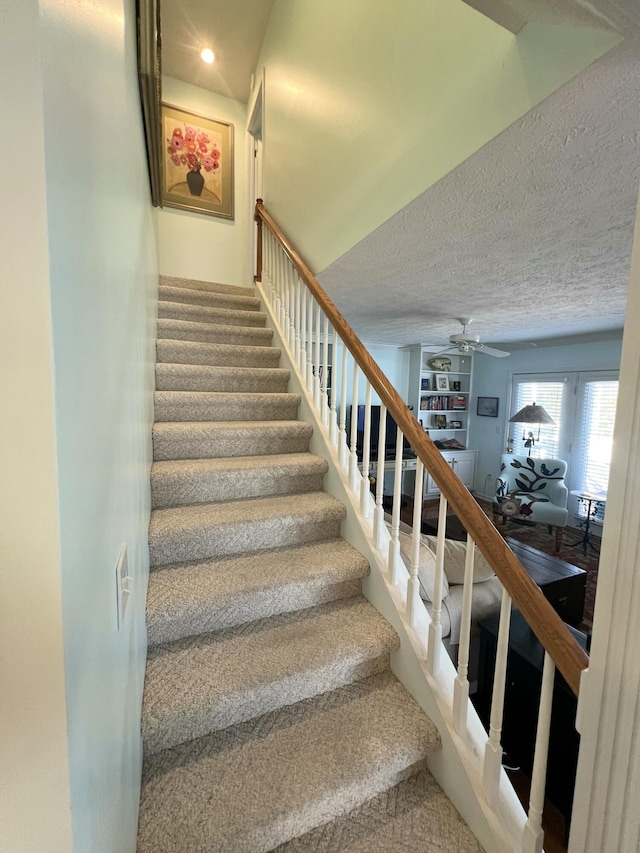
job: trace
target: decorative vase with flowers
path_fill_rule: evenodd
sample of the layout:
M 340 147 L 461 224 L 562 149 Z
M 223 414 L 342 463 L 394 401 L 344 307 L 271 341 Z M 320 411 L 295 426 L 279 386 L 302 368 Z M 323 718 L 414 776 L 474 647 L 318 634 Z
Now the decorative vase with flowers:
M 204 131 L 186 125 L 174 127 L 171 138 L 167 139 L 168 146 L 167 150 L 175 166 L 186 166 L 186 181 L 192 196 L 201 196 L 205 181 L 204 177 L 201 173 L 202 168 L 207 172 L 216 172 L 220 167 L 221 152 L 215 143 L 212 144 L 209 135 Z

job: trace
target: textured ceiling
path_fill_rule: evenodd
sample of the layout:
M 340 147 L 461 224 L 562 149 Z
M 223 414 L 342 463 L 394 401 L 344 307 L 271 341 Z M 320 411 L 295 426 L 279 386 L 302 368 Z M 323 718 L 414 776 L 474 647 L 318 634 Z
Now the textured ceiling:
M 454 318 L 474 317 L 472 330 L 485 342 L 536 341 L 597 332 L 607 336 L 623 327 L 636 203 L 640 176 L 640 43 L 627 39 L 399 212 L 319 275 L 320 281 L 358 333 L 366 342 L 397 345 L 420 342 L 430 344 L 446 343 L 449 334 L 461 331 Z
M 274 0 L 161 0 L 162 60 L 162 73 L 244 103 L 248 100 L 251 76 L 255 69 Z M 216 55 L 216 62 L 209 67 L 199 58 L 202 47 L 210 47 Z
M 510 31 L 517 33 L 526 23 L 533 22 L 609 29 L 623 33 L 640 24 L 640 11 L 636 0 L 563 0 L 559 2 L 555 0 L 463 0 L 468 4 Z

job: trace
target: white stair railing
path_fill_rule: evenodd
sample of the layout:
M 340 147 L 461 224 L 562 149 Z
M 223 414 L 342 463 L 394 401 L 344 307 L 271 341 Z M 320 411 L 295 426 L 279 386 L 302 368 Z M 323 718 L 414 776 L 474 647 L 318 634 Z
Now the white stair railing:
M 337 462 L 365 524 L 372 524 L 372 542 L 382 558 L 386 580 L 396 592 L 409 627 L 416 635 L 416 647 L 424 651 L 425 672 L 437 679 L 442 645 L 441 617 L 448 500 L 443 493 L 440 498 L 435 557 L 436 568 L 430 616 L 421 597 L 418 572 L 422 539 L 422 515 L 424 464 L 419 452 L 414 456 L 413 501 L 412 519 L 402 519 L 405 434 L 377 394 L 384 393 L 385 383 L 374 389 L 366 370 L 350 352 L 351 332 L 348 340 L 331 320 L 299 271 L 302 265 L 305 278 L 311 276 L 275 231 L 276 227 L 259 203 L 256 218 L 270 226 L 262 229 L 262 268 L 258 277 L 289 347 L 303 386 L 308 390 L 330 446 L 336 449 Z M 486 802 L 498 813 L 502 786 L 508 783 L 502 768 L 502 731 L 512 598 L 505 587 L 502 597 L 488 736 L 485 741 L 480 771 Z M 542 817 L 555 665 L 548 652 L 545 657 L 528 818 L 522 832 L 521 853 L 541 853 L 543 844 Z M 469 668 L 474 561 L 476 542 L 468 528 L 457 671 L 450 698 L 453 726 L 464 742 L 470 738 Z M 411 556 L 408 567 L 401 558 L 400 523 L 409 523 L 411 530 Z M 387 459 L 388 433 L 391 422 L 396 428 L 395 452 Z M 377 435 L 372 435 L 372 404 L 381 407 Z M 375 496 L 370 489 L 371 461 L 375 462 Z M 443 471 L 429 471 L 443 491 L 448 481 L 437 482 Z M 445 462 L 446 476 L 458 480 Z M 388 479 L 392 479 L 391 494 L 384 492 Z M 512 554 L 506 562 L 519 567 Z M 464 512 L 456 510 L 461 522 L 465 522 Z M 371 456 L 371 447 L 378 449 L 374 460 Z M 493 566 L 491 551 L 484 554 Z

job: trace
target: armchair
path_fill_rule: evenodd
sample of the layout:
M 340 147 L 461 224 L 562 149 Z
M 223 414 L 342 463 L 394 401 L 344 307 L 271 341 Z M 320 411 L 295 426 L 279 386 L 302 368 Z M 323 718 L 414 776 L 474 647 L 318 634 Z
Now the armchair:
M 501 472 L 496 482 L 496 495 L 493 501 L 493 513 L 496 526 L 500 517 L 504 526 L 510 520 L 524 521 L 547 524 L 550 534 L 555 526 L 555 552 L 560 550 L 563 529 L 566 525 L 568 517 L 567 503 L 568 499 L 568 490 L 564 482 L 568 464 L 562 460 L 550 458 L 540 459 L 509 454 L 503 454 L 501 461 Z

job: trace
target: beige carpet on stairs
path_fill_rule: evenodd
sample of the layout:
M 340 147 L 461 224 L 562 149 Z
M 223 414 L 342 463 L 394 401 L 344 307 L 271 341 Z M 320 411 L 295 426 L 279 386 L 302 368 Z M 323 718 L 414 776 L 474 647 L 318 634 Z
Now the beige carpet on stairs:
M 321 487 L 328 463 L 308 452 L 312 427 L 297 420 L 299 397 L 288 391 L 289 372 L 279 367 L 280 356 L 252 290 L 191 280 L 161 278 L 158 328 L 156 414 L 151 482 L 153 508 L 149 534 L 151 569 L 147 602 L 148 656 L 142 717 L 145 755 L 137 853 L 256 853 L 260 851 L 337 853 L 482 850 L 427 769 L 427 757 L 441 746 L 436 728 L 390 671 L 390 655 L 399 645 L 393 629 L 361 595 L 361 580 L 369 570 L 365 559 L 339 535 L 346 509 Z

